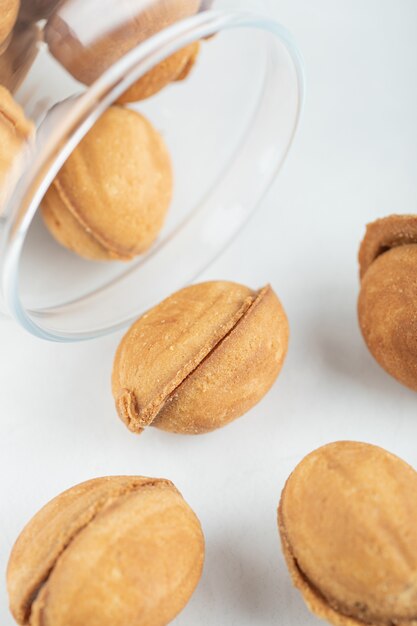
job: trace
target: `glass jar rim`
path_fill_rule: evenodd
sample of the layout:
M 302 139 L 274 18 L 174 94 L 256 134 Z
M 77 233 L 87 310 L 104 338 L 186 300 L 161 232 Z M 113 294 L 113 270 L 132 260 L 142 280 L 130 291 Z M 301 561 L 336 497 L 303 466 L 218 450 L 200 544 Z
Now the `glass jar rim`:
M 49 309 L 29 310 L 23 304 L 19 288 L 19 276 L 21 255 L 28 230 L 45 194 L 53 180 L 69 156 L 106 109 L 133 84 L 157 64 L 186 45 L 229 29 L 242 28 L 260 29 L 274 34 L 287 49 L 297 76 L 298 92 L 298 109 L 295 115 L 295 122 L 289 142 L 279 166 L 283 162 L 291 144 L 300 118 L 304 97 L 304 66 L 302 58 L 291 34 L 280 24 L 264 16 L 245 11 L 208 10 L 197 15 L 186 18 L 166 28 L 140 44 L 113 65 L 90 87 L 75 100 L 73 98 L 58 131 L 36 156 L 36 163 L 26 173 L 10 203 L 10 216 L 5 231 L 3 255 L 3 295 L 8 309 L 26 330 L 39 337 L 52 341 L 71 342 L 89 339 L 107 334 L 126 326 L 134 317 L 95 331 L 74 332 L 51 330 L 41 321 L 53 312 Z M 211 258 L 210 264 L 230 241 L 231 237 Z M 77 298 L 62 304 L 59 308 L 75 305 Z M 200 268 L 195 277 L 206 268 L 207 264 Z M 96 291 L 109 288 L 109 283 Z

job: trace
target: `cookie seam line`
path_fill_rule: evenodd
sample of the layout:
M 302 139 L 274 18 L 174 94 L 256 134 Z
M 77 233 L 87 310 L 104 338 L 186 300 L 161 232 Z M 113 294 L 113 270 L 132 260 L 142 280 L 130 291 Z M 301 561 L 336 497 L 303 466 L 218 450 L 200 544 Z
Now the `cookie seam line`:
M 196 366 L 176 387 L 166 398 L 158 411 L 153 418 L 151 423 L 155 420 L 163 409 L 165 405 L 181 386 L 184 383 L 198 370 L 203 363 L 211 357 L 214 353 L 233 333 L 238 327 L 241 322 L 248 317 L 248 316 L 259 304 L 263 299 L 271 286 L 267 285 L 256 292 L 249 306 L 245 309 L 232 327 L 226 334 L 222 336 L 212 348 L 199 362 Z
M 68 210 L 78 223 L 81 228 L 83 228 L 86 233 L 107 252 L 114 254 L 117 260 L 129 260 L 133 258 L 134 252 L 130 253 L 117 247 L 108 240 L 100 235 L 99 236 L 82 216 L 63 188 L 63 187 L 58 178 L 59 174 L 54 180 L 52 185 L 56 190 L 60 199 L 63 203 L 66 210 Z
M 417 215 L 406 215 L 394 214 L 394 215 L 379 219 L 374 222 L 367 224 L 365 235 L 361 243 L 358 256 L 359 260 L 360 278 L 362 280 L 370 267 L 376 259 L 385 253 L 394 248 L 400 247 L 404 245 L 412 245 L 417 244 Z M 405 221 L 409 222 L 410 218 L 414 218 L 416 223 L 416 233 L 412 232 L 408 233 L 404 231 L 399 233 L 394 229 L 390 239 L 378 237 L 378 250 L 370 262 L 364 264 L 361 257 L 365 255 L 366 262 L 366 249 L 368 246 L 368 241 L 373 239 L 373 232 L 377 233 L 381 228 L 381 223 L 388 223 L 392 218 L 397 218 L 398 221 L 405 217 Z M 396 243 L 400 234 L 402 234 L 403 239 Z M 397 235 L 393 237 L 394 233 Z
M 27 133 L 21 128 L 19 124 L 15 122 L 13 118 L 4 108 L 0 108 L 0 115 L 17 136 L 22 139 L 27 143 L 29 142 L 31 131 L 33 132 L 33 128 L 32 128 L 30 123 L 28 123 Z
M 260 294 L 264 292 L 268 288 L 263 288 L 244 299 L 243 303 L 237 312 L 238 316 L 233 325 L 226 333 L 219 338 L 216 342 L 200 360 L 196 366 L 178 382 L 172 390 L 167 392 L 157 406 L 157 410 L 150 414 L 150 417 L 146 417 L 141 419 L 133 418 L 128 414 L 128 422 L 124 420 L 130 430 L 133 432 L 141 433 L 144 428 L 152 424 L 162 410 L 167 401 L 174 395 L 183 382 L 193 374 L 196 370 L 216 349 L 236 327 L 254 305 L 259 298 Z M 135 393 L 128 388 L 120 386 L 120 390 L 116 402 L 117 407 L 124 396 L 128 394 L 131 401 L 135 406 L 135 414 L 139 417 L 138 404 Z M 135 428 L 130 428 L 132 421 L 135 425 Z
M 331 605 L 329 601 L 315 584 L 311 580 L 301 567 L 294 553 L 287 535 L 284 523 L 282 518 L 283 516 L 281 507 L 279 507 L 279 527 L 283 544 L 285 544 L 284 550 L 290 558 L 293 569 L 290 572 L 292 577 L 295 577 L 303 582 L 318 601 L 323 608 L 323 610 L 328 609 L 340 617 L 348 619 L 352 621 L 352 626 L 385 626 L 390 622 L 366 622 L 351 614 L 338 610 Z M 396 621 L 391 621 L 392 626 L 411 626 L 413 623 L 417 625 L 417 621 L 414 617 L 406 620 Z M 294 584 L 298 587 L 303 596 L 301 588 L 294 579 Z M 321 613 L 319 616 L 328 621 L 328 618 Z
M 96 505 L 97 507 L 90 518 L 76 530 L 74 532 L 65 543 L 51 566 L 45 574 L 42 580 L 38 585 L 36 589 L 31 595 L 29 600 L 30 604 L 25 611 L 23 626 L 31 626 L 31 618 L 33 606 L 39 597 L 42 590 L 47 584 L 59 560 L 78 535 L 91 524 L 104 509 L 106 505 L 122 497 L 139 491 L 145 487 L 153 487 L 162 484 L 171 487 L 175 490 L 178 491 L 171 481 L 164 479 L 159 479 L 155 480 L 151 480 L 138 484 L 134 485 L 129 490 L 128 486 L 117 493 L 104 499 Z M 42 621 L 39 625 L 42 626 Z

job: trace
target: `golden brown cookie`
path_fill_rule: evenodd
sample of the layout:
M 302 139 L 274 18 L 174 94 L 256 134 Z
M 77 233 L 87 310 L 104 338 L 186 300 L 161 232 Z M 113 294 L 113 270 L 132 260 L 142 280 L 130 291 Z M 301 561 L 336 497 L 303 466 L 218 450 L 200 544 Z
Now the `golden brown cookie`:
M 286 354 L 288 342 L 288 322 L 283 308 L 270 286 L 254 291 L 242 285 L 221 281 L 192 285 L 175 293 L 141 317 L 126 334 L 118 348 L 113 367 L 112 387 L 118 414 L 131 431 L 138 433 L 150 425 L 173 432 L 195 434 L 208 432 L 225 425 L 250 409 L 265 395 L 277 377 Z
M 104 72 L 129 51 L 158 32 L 180 20 L 199 12 L 199 0 L 156 0 L 131 17 L 130 21 L 124 23 L 105 35 L 100 32 L 94 41 L 86 43 L 77 38 L 77 24 L 67 24 L 58 11 L 49 18 L 45 31 L 45 39 L 53 56 L 80 82 L 89 85 L 99 78 Z M 196 44 L 190 44 L 158 65 L 144 76 L 121 97 L 120 102 L 131 102 L 151 96 L 179 76 L 189 62 L 196 54 Z
M 174 81 L 184 80 L 188 76 L 195 64 L 199 51 L 200 46 L 199 42 L 194 42 L 168 57 L 147 73 L 138 81 L 131 86 L 118 100 L 119 103 L 125 103 L 136 102 L 152 96 L 158 92 L 171 82 Z
M 23 110 L 13 98 L 9 91 L 4 87 L 0 85 L 0 215 L 4 207 L 4 203 L 17 179 L 21 173 L 22 160 L 24 151 L 27 147 L 30 140 L 34 135 L 35 130 L 33 125 L 26 117 Z
M 201 48 L 200 42 L 195 42 L 189 46 L 190 53 L 187 60 L 180 73 L 176 76 L 175 81 L 182 81 L 186 80 L 192 71 L 194 67 Z
M 393 215 L 368 225 L 365 237 L 360 248 L 359 257 L 361 280 L 361 287 L 358 303 L 358 317 L 362 333 L 369 350 L 380 365 L 390 374 L 402 383 L 412 389 L 417 391 L 417 215 Z
M 13 29 L 16 22 L 20 4 L 19 0 L 0 0 L 0 53 L 2 52 L 11 34 Z
M 278 514 L 278 521 L 284 555 L 294 584 L 298 588 L 311 611 L 336 626 L 415 626 L 417 620 L 417 473 L 401 459 L 378 447 L 363 443 L 343 441 L 327 445 L 311 453 L 300 462 L 289 478 L 282 493 Z
M 163 224 L 172 197 L 173 179 L 170 157 L 162 138 L 147 119 L 135 112 L 114 105 L 103 115 L 77 147 L 62 168 L 47 193 L 42 203 L 42 214 L 48 229 L 61 244 L 88 259 L 101 260 L 128 260 L 148 249 L 155 240 Z
M 171 621 L 189 600 L 200 578 L 204 557 L 204 540 L 200 524 L 196 516 L 170 481 L 150 478 L 121 476 L 95 479 L 78 485 L 59 495 L 38 512 L 21 533 L 14 547 L 8 564 L 7 581 L 11 610 L 16 621 L 23 626 L 81 626 L 162 626 Z
M 359 254 L 360 276 L 363 277 L 370 266 L 377 257 L 392 248 L 404 245 L 417 244 L 417 215 L 391 215 L 387 217 L 379 219 L 367 225 L 366 229 L 366 233 L 360 247 Z

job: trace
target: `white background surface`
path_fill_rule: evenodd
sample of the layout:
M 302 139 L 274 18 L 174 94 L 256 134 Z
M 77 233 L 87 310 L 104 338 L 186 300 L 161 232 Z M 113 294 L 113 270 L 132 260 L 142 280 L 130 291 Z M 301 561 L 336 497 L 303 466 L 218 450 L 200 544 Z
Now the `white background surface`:
M 80 345 L 49 344 L 30 337 L 13 322 L 0 322 L 0 507 L 0 566 L 2 582 L 11 545 L 26 522 L 46 501 L 69 486 L 94 476 L 114 474 L 140 474 L 172 478 L 201 519 L 207 542 L 205 572 L 193 599 L 174 623 L 183 626 L 271 624 L 294 626 L 315 624 L 297 592 L 293 590 L 280 551 L 276 525 L 276 506 L 286 477 L 303 455 L 325 442 L 345 438 L 369 441 L 386 447 L 417 467 L 417 428 L 416 395 L 396 383 L 375 364 L 365 348 L 358 329 L 355 310 L 358 287 L 356 253 L 366 222 L 392 212 L 417 212 L 417 36 L 417 3 L 413 0 L 279 0 L 270 0 L 271 12 L 294 33 L 306 60 L 308 90 L 303 122 L 288 161 L 263 206 L 240 237 L 203 277 L 231 279 L 256 287 L 271 281 L 286 308 L 292 328 L 289 355 L 275 387 L 255 409 L 223 430 L 200 437 L 173 436 L 151 428 L 139 438 L 129 433 L 115 415 L 109 383 L 113 355 L 120 335 Z M 0 584 L 0 623 L 11 626 L 4 584 Z

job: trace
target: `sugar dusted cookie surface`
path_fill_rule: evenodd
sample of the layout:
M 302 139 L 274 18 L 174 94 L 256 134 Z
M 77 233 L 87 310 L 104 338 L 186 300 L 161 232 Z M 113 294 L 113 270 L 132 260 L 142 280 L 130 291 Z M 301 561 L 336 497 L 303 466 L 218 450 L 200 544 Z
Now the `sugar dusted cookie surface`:
M 112 386 L 118 414 L 131 431 L 140 432 L 149 424 L 172 432 L 195 434 L 207 432 L 223 426 L 248 411 L 266 394 L 278 375 L 286 354 L 288 342 L 288 322 L 281 304 L 270 285 L 256 292 L 245 286 L 224 281 L 215 281 L 190 286 L 175 293 L 141 317 L 126 334 L 117 350 L 113 370 Z
M 8 564 L 7 581 L 11 610 L 16 621 L 23 626 L 40 626 L 47 623 L 56 626 L 126 626 L 159 626 L 169 623 L 189 600 L 200 578 L 204 557 L 204 539 L 199 521 L 172 483 L 168 480 L 129 476 L 118 476 L 91 480 L 76 486 L 59 495 L 38 512 L 25 528 L 16 542 Z
M 359 256 L 361 279 L 361 287 L 358 302 L 358 315 L 360 327 L 367 346 L 376 360 L 386 371 L 403 384 L 417 391 L 417 215 L 393 215 L 368 225 L 365 237 L 360 247 Z

